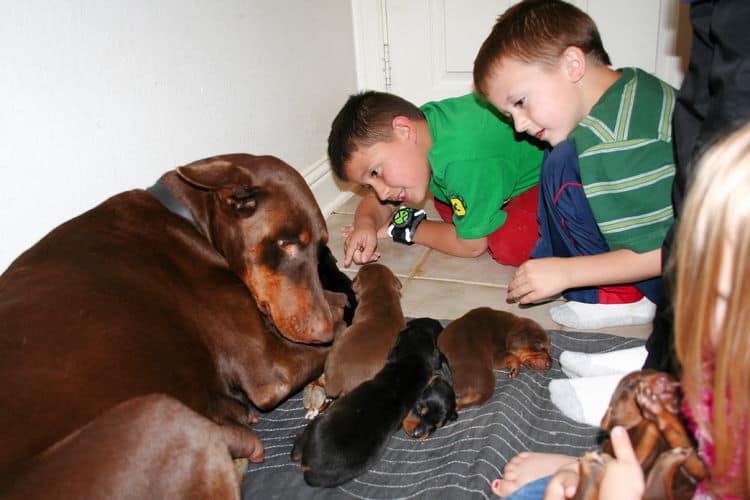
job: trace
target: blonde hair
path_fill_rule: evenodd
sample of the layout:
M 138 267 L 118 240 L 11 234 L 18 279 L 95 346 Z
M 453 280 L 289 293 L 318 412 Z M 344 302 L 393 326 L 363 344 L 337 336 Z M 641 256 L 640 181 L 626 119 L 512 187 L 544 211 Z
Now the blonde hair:
M 710 475 L 716 478 L 728 477 L 739 446 L 744 449 L 743 462 L 733 483 L 711 482 L 717 493 L 732 493 L 745 497 L 750 495 L 750 466 L 746 455 L 750 447 L 750 431 L 747 427 L 750 415 L 750 122 L 716 144 L 701 157 L 695 178 L 689 190 L 679 224 L 676 249 L 675 338 L 676 353 L 683 370 L 683 390 L 694 416 L 698 417 L 697 407 L 705 391 L 713 395 L 713 422 L 697 422 L 715 444 L 716 462 Z M 726 310 L 713 346 L 711 337 L 715 313 L 719 300 L 726 300 Z M 719 281 L 723 264 L 731 266 L 730 294 L 725 297 L 720 296 Z M 708 380 L 705 376 L 705 362 L 713 365 L 713 375 Z M 743 441 L 737 443 L 738 435 Z

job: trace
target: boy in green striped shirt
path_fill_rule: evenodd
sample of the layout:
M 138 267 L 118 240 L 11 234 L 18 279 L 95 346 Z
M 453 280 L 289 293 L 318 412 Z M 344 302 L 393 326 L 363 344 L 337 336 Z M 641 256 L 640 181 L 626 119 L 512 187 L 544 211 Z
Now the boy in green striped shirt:
M 530 260 L 518 267 L 508 289 L 507 300 L 531 303 L 562 293 L 569 301 L 550 310 L 555 322 L 581 329 L 650 323 L 661 293 L 661 244 L 672 222 L 671 189 L 674 173 L 671 121 L 675 90 L 654 76 L 636 68 L 613 69 L 592 19 L 573 5 L 558 0 L 525 0 L 510 8 L 500 18 L 475 59 L 474 75 L 475 89 L 512 120 L 515 128 L 552 145 L 542 167 L 539 204 L 540 238 Z

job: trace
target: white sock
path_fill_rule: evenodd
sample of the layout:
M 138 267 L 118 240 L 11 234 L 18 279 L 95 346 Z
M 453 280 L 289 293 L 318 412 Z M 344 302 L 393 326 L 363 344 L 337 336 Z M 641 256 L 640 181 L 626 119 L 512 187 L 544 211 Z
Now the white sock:
M 599 427 L 602 419 L 606 411 L 614 391 L 623 376 L 619 374 L 613 375 L 567 379 L 556 379 L 551 381 L 549 385 L 551 400 L 565 415 L 575 421 L 593 426 Z
M 554 321 L 569 328 L 582 329 L 597 329 L 607 327 L 646 324 L 652 322 L 657 307 L 645 297 L 637 302 L 624 304 L 593 304 L 571 301 L 550 308 L 550 315 Z
M 648 353 L 645 346 L 600 353 L 587 353 L 571 351 L 563 351 L 560 356 L 560 362 L 562 370 L 569 378 L 609 375 L 619 374 L 623 376 L 628 373 L 641 369 Z

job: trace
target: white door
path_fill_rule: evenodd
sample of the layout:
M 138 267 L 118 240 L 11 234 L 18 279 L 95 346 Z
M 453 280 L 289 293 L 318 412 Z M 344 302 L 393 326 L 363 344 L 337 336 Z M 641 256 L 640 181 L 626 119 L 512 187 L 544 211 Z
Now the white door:
M 472 70 L 474 57 L 500 14 L 517 0 L 353 0 L 358 63 L 359 83 L 362 89 L 388 90 L 418 104 L 433 100 L 464 94 L 472 90 Z M 686 21 L 686 15 L 680 15 L 679 1 L 673 0 L 570 0 L 577 6 L 588 13 L 597 24 L 614 67 L 635 66 L 656 74 L 676 86 L 680 83 L 687 54 L 677 54 L 675 34 L 679 23 Z

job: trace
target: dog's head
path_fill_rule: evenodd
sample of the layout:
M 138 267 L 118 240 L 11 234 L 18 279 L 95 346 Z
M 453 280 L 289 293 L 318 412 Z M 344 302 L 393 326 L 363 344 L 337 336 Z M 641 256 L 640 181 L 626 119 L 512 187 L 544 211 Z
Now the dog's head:
M 410 437 L 422 440 L 427 438 L 437 429 L 459 417 L 456 411 L 456 398 L 452 383 L 452 374 L 446 357 L 440 352 L 440 365 L 402 424 L 403 429 Z
M 428 361 L 430 366 L 430 371 L 433 372 L 439 368 L 440 364 L 440 352 L 437 347 L 437 339 L 443 328 L 439 321 L 431 318 L 418 318 L 407 321 L 407 328 L 403 330 L 399 333 L 393 346 L 387 355 L 387 360 L 390 361 L 416 356 Z
M 375 292 L 379 291 L 400 296 L 400 291 L 402 287 L 402 283 L 388 267 L 379 263 L 369 263 L 360 267 L 353 281 L 353 288 L 357 297 L 360 298 L 364 295 L 371 295 Z
M 646 369 L 628 373 L 620 380 L 611 397 L 610 402 L 601 422 L 601 427 L 607 431 L 618 425 L 630 430 L 640 424 L 644 417 L 637 400 L 639 390 L 644 382 L 648 382 L 661 380 L 661 373 L 655 370 Z M 665 388 L 663 390 L 676 391 L 675 387 L 670 378 L 669 389 Z M 676 414 L 678 408 L 672 408 Z
M 177 173 L 183 181 L 179 198 L 187 201 L 200 229 L 252 293 L 259 307 L 283 336 L 294 341 L 306 343 L 331 342 L 333 335 L 333 318 L 325 298 L 318 274 L 319 245 L 327 243 L 328 236 L 325 220 L 306 182 L 295 169 L 275 157 L 233 154 L 209 158 L 178 168 Z
M 515 320 L 507 337 L 507 342 L 506 349 L 520 359 L 522 365 L 529 369 L 541 371 L 551 369 L 552 361 L 550 354 L 550 341 L 549 336 L 545 329 L 535 321 L 528 318 L 522 318 L 520 317 Z

